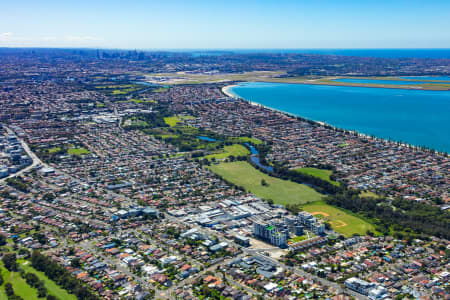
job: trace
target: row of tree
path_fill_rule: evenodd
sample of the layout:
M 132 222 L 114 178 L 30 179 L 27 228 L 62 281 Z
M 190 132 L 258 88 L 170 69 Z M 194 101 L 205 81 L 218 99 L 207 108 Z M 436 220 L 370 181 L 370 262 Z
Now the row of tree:
M 45 273 L 47 277 L 56 282 L 60 286 L 65 289 L 70 293 L 75 294 L 78 299 L 91 300 L 95 300 L 99 299 L 90 289 L 83 285 L 83 283 L 77 279 L 69 272 L 63 267 L 49 258 L 37 251 L 33 251 L 31 258 L 31 264 L 36 270 L 41 271 Z
M 46 289 L 44 281 L 40 280 L 39 279 L 36 274 L 32 273 L 25 273 L 24 276 L 23 276 L 28 285 L 37 289 L 38 293 L 38 297 L 41 298 L 46 297 L 48 293 L 47 289 Z
M 379 230 L 386 234 L 389 234 L 391 227 L 398 231 L 420 233 L 450 239 L 450 212 L 443 210 L 436 206 L 404 199 L 398 198 L 391 201 L 385 198 L 368 198 L 359 196 L 359 190 L 351 190 L 347 189 L 333 195 L 329 195 L 326 199 L 327 204 L 338 206 L 363 215 L 374 220 Z
M 23 300 L 23 298 L 17 295 L 16 295 L 11 283 L 9 283 L 9 282 L 5 284 L 5 292 L 8 298 L 8 300 Z
M 314 176 L 294 170 L 291 170 L 285 167 L 279 167 L 275 166 L 274 171 L 274 175 L 279 178 L 286 180 L 290 180 L 302 184 L 309 184 L 320 193 L 330 194 L 334 194 L 342 190 L 342 189 L 339 185 L 335 185 L 329 182 L 318 177 Z
M 35 288 L 38 293 L 38 297 L 41 298 L 47 297 L 47 300 L 57 300 L 57 298 L 53 296 L 48 294 L 47 288 L 45 286 L 45 282 L 39 279 L 37 275 L 33 273 L 25 273 L 25 270 L 20 269 L 16 259 L 17 259 L 16 255 L 13 251 L 12 253 L 5 253 L 2 257 L 3 264 L 6 269 L 11 272 L 19 272 L 21 277 L 24 278 L 28 285 Z M 5 292 L 9 300 L 14 300 L 22 299 L 20 296 L 16 295 L 14 290 L 12 284 L 8 282 L 5 285 Z M 4 280 L 0 273 L 0 285 L 3 285 Z

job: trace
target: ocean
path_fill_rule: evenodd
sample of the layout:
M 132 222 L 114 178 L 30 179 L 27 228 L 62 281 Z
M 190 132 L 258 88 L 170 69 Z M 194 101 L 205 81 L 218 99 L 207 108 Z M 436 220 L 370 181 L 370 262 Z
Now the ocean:
M 442 91 L 426 91 L 378 88 L 332 86 L 274 83 L 248 82 L 239 84 L 229 90 L 233 94 L 247 100 L 269 107 L 316 121 L 322 121 L 334 126 L 370 135 L 434 149 L 450 153 L 450 92 Z

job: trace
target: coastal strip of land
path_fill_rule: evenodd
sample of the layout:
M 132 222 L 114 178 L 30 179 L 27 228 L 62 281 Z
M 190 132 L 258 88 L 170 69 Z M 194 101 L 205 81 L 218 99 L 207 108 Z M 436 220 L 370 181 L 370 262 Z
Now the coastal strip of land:
M 337 86 L 352 87 L 381 88 L 396 89 L 418 90 L 439 91 L 450 91 L 450 82 L 446 83 L 442 82 L 435 82 L 431 81 L 429 82 L 411 85 L 393 84 L 367 83 L 347 82 L 337 81 L 334 79 L 354 79 L 354 77 L 342 77 L 330 78 L 310 79 L 306 79 L 303 77 L 289 77 L 285 78 L 271 78 L 267 80 L 262 80 L 259 82 L 284 83 L 298 84 L 317 85 Z M 403 80 L 396 80 L 388 79 L 386 80 L 399 81 Z
M 407 79 L 399 77 L 391 77 L 376 76 L 372 77 L 362 76 L 307 76 L 287 77 L 285 71 L 255 71 L 253 72 L 247 72 L 239 74 L 226 73 L 210 74 L 191 74 L 182 72 L 174 73 L 159 73 L 145 74 L 146 81 L 155 84 L 165 84 L 169 85 L 190 84 L 219 83 L 254 82 L 288 83 L 297 84 L 326 85 L 333 86 L 364 87 L 373 88 L 405 89 L 416 90 L 450 91 L 450 81 L 445 80 L 417 79 Z M 365 83 L 336 81 L 340 79 L 380 80 L 391 81 L 394 84 L 382 83 Z M 418 82 L 413 84 L 408 84 L 408 82 Z M 400 82 L 405 82 L 405 84 L 397 84 Z

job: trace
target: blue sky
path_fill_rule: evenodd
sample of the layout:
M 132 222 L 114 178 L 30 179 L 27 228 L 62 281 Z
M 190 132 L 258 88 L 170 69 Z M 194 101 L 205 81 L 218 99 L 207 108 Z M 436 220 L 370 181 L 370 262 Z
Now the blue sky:
M 73 0 L 8 1 L 4 0 L 0 7 L 0 46 L 57 47 L 93 47 L 137 49 L 201 49 L 272 48 L 450 48 L 450 0 L 357 0 L 277 0 L 238 1 L 170 0 L 161 1 L 111 0 Z

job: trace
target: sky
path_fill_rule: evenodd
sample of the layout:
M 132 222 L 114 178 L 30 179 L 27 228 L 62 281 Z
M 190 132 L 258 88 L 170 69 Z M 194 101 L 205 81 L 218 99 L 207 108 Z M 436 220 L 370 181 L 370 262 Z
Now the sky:
M 266 0 L 230 0 L 226 1 L 204 0 L 137 0 L 45 0 L 13 1 L 3 0 L 0 6 L 0 47 L 74 47 L 134 49 L 265 49 L 348 48 L 450 48 L 450 0 Z

